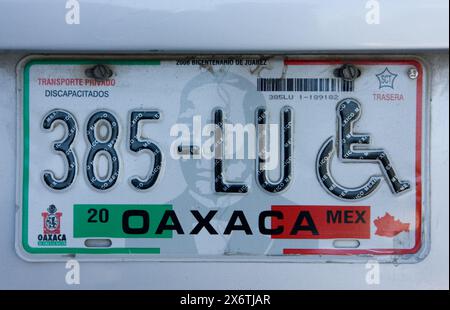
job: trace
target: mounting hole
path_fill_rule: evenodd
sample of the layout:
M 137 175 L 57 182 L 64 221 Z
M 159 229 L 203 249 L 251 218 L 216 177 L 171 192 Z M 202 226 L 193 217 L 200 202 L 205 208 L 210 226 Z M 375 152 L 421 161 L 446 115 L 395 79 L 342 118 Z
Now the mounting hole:
M 109 239 L 86 239 L 84 243 L 86 247 L 107 248 L 112 246 L 112 241 Z
M 360 241 L 358 240 L 334 240 L 333 242 L 333 246 L 336 248 L 352 248 L 354 249 L 359 247 L 360 245 Z

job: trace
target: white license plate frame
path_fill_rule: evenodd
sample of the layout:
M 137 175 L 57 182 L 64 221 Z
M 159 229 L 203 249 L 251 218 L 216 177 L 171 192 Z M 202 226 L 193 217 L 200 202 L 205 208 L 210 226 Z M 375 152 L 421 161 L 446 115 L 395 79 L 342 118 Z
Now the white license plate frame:
M 26 176 L 31 171 L 25 171 L 28 166 L 26 151 L 30 148 L 25 143 L 29 141 L 28 133 L 23 124 L 28 120 L 23 115 L 28 109 L 26 101 L 31 99 L 27 85 L 29 78 L 24 75 L 29 72 L 30 64 L 75 64 L 83 67 L 97 63 L 130 64 L 158 61 L 164 62 L 180 60 L 205 59 L 272 59 L 272 56 L 228 56 L 224 55 L 208 56 L 109 56 L 83 55 L 61 56 L 55 55 L 49 56 L 33 55 L 25 58 L 17 66 L 18 120 L 17 143 L 18 147 L 17 166 L 17 205 L 16 248 L 20 256 L 27 260 L 34 261 L 65 260 L 68 256 L 75 256 L 83 260 L 134 260 L 181 261 L 253 261 L 276 262 L 323 262 L 327 261 L 350 262 L 367 261 L 367 259 L 375 259 L 381 262 L 419 262 L 428 254 L 430 242 L 429 229 L 429 174 L 428 170 L 429 152 L 429 97 L 428 84 L 430 73 L 424 61 L 414 56 L 385 56 L 381 57 L 361 56 L 309 56 L 299 55 L 274 57 L 282 58 L 284 63 L 294 66 L 307 64 L 340 66 L 349 63 L 365 67 L 373 64 L 394 65 L 404 65 L 418 69 L 417 90 L 415 104 L 418 115 L 417 119 L 421 124 L 417 127 L 415 153 L 420 159 L 415 166 L 417 187 L 415 191 L 416 198 L 414 244 L 413 248 L 361 249 L 343 249 L 326 247 L 322 249 L 299 249 L 292 246 L 279 255 L 255 255 L 255 253 L 240 253 L 236 251 L 222 255 L 188 254 L 176 254 L 166 255 L 159 250 L 158 252 L 126 248 L 101 248 L 31 247 L 28 242 L 28 216 Z M 198 66 L 197 70 L 207 70 L 212 67 Z M 80 128 L 86 121 L 82 119 Z M 355 238 L 340 238 L 344 240 Z M 80 180 L 84 177 L 78 176 Z M 120 142 L 124 143 L 125 138 Z

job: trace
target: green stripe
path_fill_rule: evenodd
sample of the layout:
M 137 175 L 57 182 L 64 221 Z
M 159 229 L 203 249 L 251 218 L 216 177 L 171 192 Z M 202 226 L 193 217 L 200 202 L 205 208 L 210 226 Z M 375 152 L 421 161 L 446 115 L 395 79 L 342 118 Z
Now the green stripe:
M 172 238 L 172 231 L 166 230 L 160 234 L 156 234 L 156 229 L 162 218 L 166 210 L 172 210 L 172 205 L 147 205 L 125 204 L 75 204 L 73 207 L 74 231 L 73 233 L 75 238 L 91 238 L 95 237 L 116 238 Z M 149 227 L 147 232 L 140 234 L 126 234 L 123 227 L 124 213 L 136 210 L 143 211 L 146 218 L 149 222 Z M 143 227 L 143 216 L 130 216 L 126 222 L 131 229 L 138 229 Z
M 33 65 L 90 65 L 100 64 L 123 65 L 160 65 L 160 60 L 150 60 L 146 59 L 140 60 L 131 60 L 129 59 L 125 60 L 115 59 L 104 58 L 100 59 L 75 59 L 69 61 L 65 59 L 40 59 L 30 60 L 26 65 L 25 70 L 29 69 Z
M 29 253 L 34 254 L 160 254 L 160 248 L 43 248 L 29 247 L 25 250 Z

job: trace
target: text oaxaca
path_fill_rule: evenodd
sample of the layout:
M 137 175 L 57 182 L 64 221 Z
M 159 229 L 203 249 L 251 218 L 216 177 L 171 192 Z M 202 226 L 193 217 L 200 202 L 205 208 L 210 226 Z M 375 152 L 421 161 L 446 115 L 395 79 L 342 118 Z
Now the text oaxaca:
M 217 210 L 210 210 L 204 217 L 199 211 L 195 210 L 190 211 L 196 222 L 195 226 L 187 231 L 181 224 L 176 212 L 173 210 L 166 210 L 163 215 L 160 221 L 156 223 L 157 227 L 155 231 L 156 236 L 162 234 L 166 231 L 174 231 L 178 234 L 189 234 L 194 235 L 199 234 L 203 229 L 213 236 L 219 234 L 228 235 L 235 231 L 241 231 L 248 235 L 252 235 L 254 233 L 243 210 L 237 210 L 233 211 L 224 230 L 219 232 L 211 225 L 211 221 L 217 213 Z M 275 210 L 267 210 L 261 212 L 258 217 L 258 230 L 260 234 L 273 236 L 283 234 L 296 235 L 303 231 L 307 231 L 313 235 L 318 235 L 319 233 L 310 212 L 306 211 L 299 211 L 295 221 L 289 228 L 282 225 L 275 227 L 270 227 L 266 226 L 267 219 L 275 218 L 281 220 L 285 218 L 283 212 Z M 123 214 L 122 223 L 122 228 L 125 233 L 130 234 L 146 234 L 151 228 L 150 216 L 146 211 L 140 210 L 129 210 Z M 129 218 L 137 216 L 143 219 L 141 227 L 130 227 Z
M 160 219 L 154 217 L 144 210 L 127 210 L 122 215 L 122 229 L 125 234 L 140 235 L 147 234 L 150 230 L 159 236 L 167 231 L 175 232 L 182 235 L 187 234 L 195 235 L 201 232 L 206 232 L 212 235 L 228 235 L 236 231 L 251 235 L 257 232 L 263 235 L 278 236 L 284 238 L 301 235 L 308 236 L 312 238 L 321 238 L 321 234 L 326 233 L 328 226 L 336 227 L 343 226 L 357 228 L 362 231 L 370 226 L 370 210 L 366 207 L 322 207 L 323 214 L 318 214 L 317 209 L 301 206 L 272 206 L 272 210 L 266 210 L 257 214 L 257 224 L 253 228 L 243 210 L 234 210 L 226 220 L 226 225 L 224 229 L 219 231 L 211 224 L 218 211 L 210 209 L 204 216 L 197 210 L 189 210 L 195 225 L 183 226 L 175 210 L 166 210 Z M 141 218 L 141 225 L 137 227 L 130 227 L 130 220 L 133 216 Z M 368 234 L 358 236 L 362 238 L 368 237 Z M 252 216 L 252 222 L 256 219 Z

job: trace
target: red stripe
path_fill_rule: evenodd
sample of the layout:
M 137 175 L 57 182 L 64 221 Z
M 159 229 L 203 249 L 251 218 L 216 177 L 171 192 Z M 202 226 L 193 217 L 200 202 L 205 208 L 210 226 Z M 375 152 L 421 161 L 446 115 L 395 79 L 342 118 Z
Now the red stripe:
M 271 209 L 283 213 L 283 218 L 272 217 L 271 222 L 271 227 L 284 227 L 283 233 L 271 236 L 272 239 L 335 239 L 342 238 L 365 239 L 370 239 L 370 229 L 371 223 L 370 210 L 370 206 L 357 206 L 315 205 L 273 205 Z M 299 225 L 310 228 L 310 224 L 314 225 L 315 230 L 304 230 L 291 233 L 297 221 L 301 221 Z M 308 218 L 300 216 L 308 214 Z

